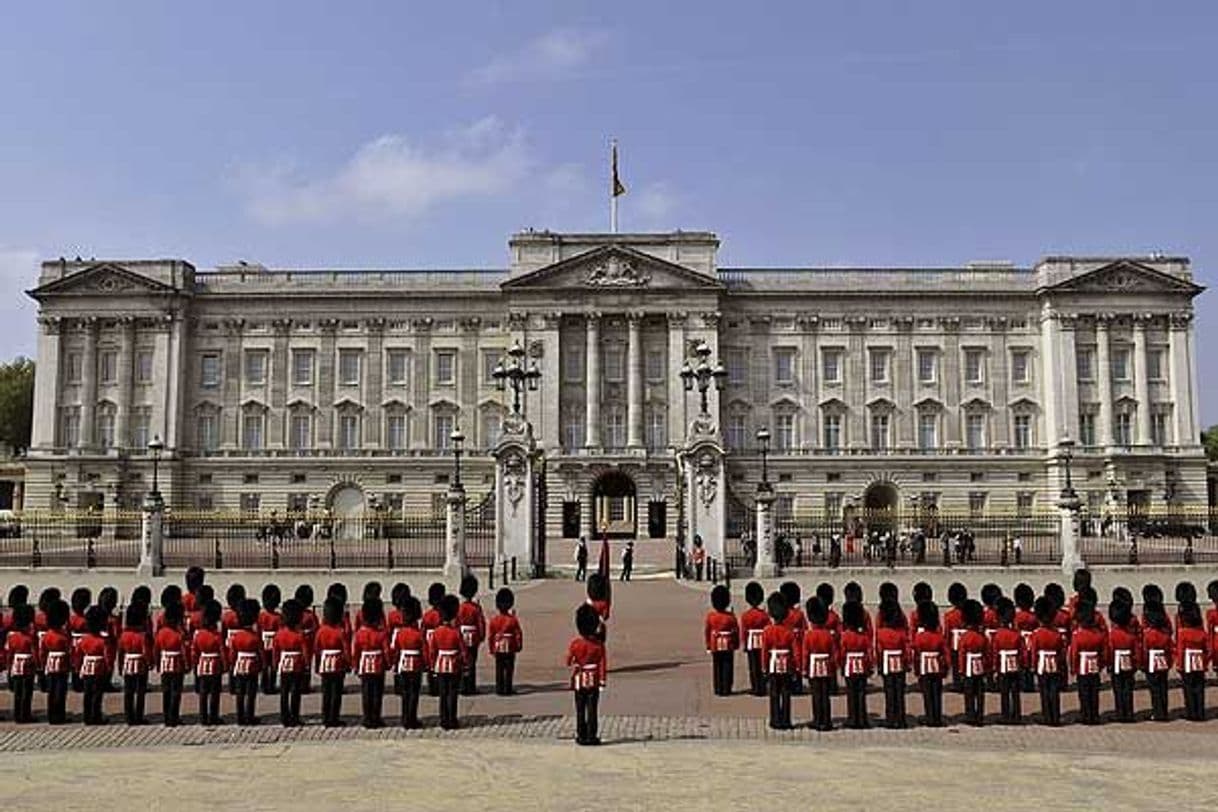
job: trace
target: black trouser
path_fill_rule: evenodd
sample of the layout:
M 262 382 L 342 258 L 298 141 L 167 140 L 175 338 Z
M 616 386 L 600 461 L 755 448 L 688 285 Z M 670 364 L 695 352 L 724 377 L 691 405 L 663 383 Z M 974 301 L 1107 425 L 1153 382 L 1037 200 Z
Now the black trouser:
M 700 562 L 695 565 L 696 581 L 703 581 L 703 563 Z
M 847 727 L 858 729 L 870 727 L 869 719 L 866 702 L 866 693 L 868 680 L 866 676 L 845 677 L 847 700 Z
M 458 688 L 459 674 L 436 674 L 436 680 L 439 698 L 439 705 L 440 725 L 442 729 L 449 730 L 458 728 Z
M 82 677 L 83 703 L 83 720 L 86 725 L 93 725 L 105 723 L 102 707 L 103 698 L 110 680 L 108 675 Z
M 220 698 L 222 690 L 222 679 L 220 675 L 196 675 L 196 688 L 199 698 L 199 722 L 204 725 L 217 725 L 221 723 L 220 708 Z
M 1021 692 L 1025 671 L 1016 672 L 998 675 L 998 689 L 1000 694 L 1001 714 L 1002 721 L 1008 723 L 1017 723 L 1022 722 Z
M 1029 668 L 1025 668 L 1022 673 L 1022 679 L 1021 692 L 1032 693 L 1037 690 L 1034 671 Z
M 426 677 L 428 696 L 439 696 L 439 688 L 436 674 L 428 669 Z
M 1061 677 L 1056 674 L 1040 674 L 1038 678 L 1038 682 L 1043 723 L 1050 726 L 1059 726 L 1061 721 L 1060 703 L 1061 687 Z
M 716 696 L 731 696 L 734 678 L 734 652 L 730 651 L 712 652 L 713 691 Z
M 62 724 L 66 721 L 66 702 L 69 680 L 69 675 L 64 673 L 46 675 L 47 705 L 47 712 L 48 722 L 53 725 Z
M 418 715 L 419 700 L 422 686 L 422 673 L 417 671 L 402 674 L 401 724 L 404 728 L 416 728 L 420 726 Z
M 883 676 L 883 683 L 885 698 L 885 711 L 886 723 L 889 728 L 906 728 L 906 688 L 905 673 L 888 674 Z
M 263 667 L 261 674 L 261 689 L 264 694 L 271 695 L 278 693 L 276 670 L 269 661 L 269 658 L 264 658 Z
M 577 569 L 575 577 L 575 581 L 585 581 L 587 574 L 587 561 L 577 561 Z
M 383 726 L 382 713 L 385 680 L 383 674 L 367 675 L 361 677 L 362 721 L 364 727 L 371 728 Z
M 599 688 L 590 688 L 586 689 L 578 689 L 574 692 L 577 724 L 577 743 L 582 744 L 590 743 L 598 740 L 598 714 Z
M 500 653 L 494 655 L 495 665 L 495 691 L 497 695 L 508 696 L 514 693 L 513 681 L 514 677 L 515 653 Z
M 163 674 L 161 676 L 161 685 L 163 717 L 165 726 L 177 726 L 180 722 L 180 711 L 184 680 L 184 674 Z
M 1080 712 L 1080 721 L 1084 724 L 1100 724 L 1099 708 L 1100 674 L 1079 674 L 1077 680 L 1077 684 Z
M 1111 675 L 1111 681 L 1117 720 L 1123 722 L 1131 722 L 1135 720 L 1134 709 L 1134 672 L 1130 671 L 1124 672 L 1114 671 Z
M 630 581 L 632 572 L 632 562 L 624 564 L 620 576 L 620 581 Z
M 1191 721 L 1204 721 L 1206 713 L 1205 708 L 1205 671 L 1195 671 L 1182 674 L 1182 691 L 1185 707 L 1185 718 Z
M 965 677 L 961 680 L 964 697 L 965 719 L 967 723 L 978 726 L 984 724 L 986 684 L 986 676 L 976 676 L 972 677 Z
M 333 727 L 339 725 L 341 720 L 341 709 L 345 674 L 341 673 L 322 674 L 322 706 L 323 724 L 328 727 Z
M 767 680 L 770 702 L 770 715 L 769 726 L 774 729 L 786 729 L 791 727 L 791 714 L 790 675 L 781 673 L 770 673 Z
M 249 675 L 234 675 L 231 680 L 236 693 L 237 717 L 239 725 L 250 725 L 257 724 L 256 703 L 259 685 L 259 678 L 257 674 Z
M 830 680 L 826 677 L 810 678 L 810 684 L 812 719 L 814 729 L 822 731 L 832 730 L 830 687 Z
M 301 697 L 300 686 L 304 673 L 284 672 L 280 677 L 280 722 L 285 727 L 301 725 L 300 715 Z
M 802 676 L 796 672 L 791 672 L 788 677 L 790 684 L 790 691 L 792 695 L 803 695 L 805 692 Z
M 1168 676 L 1166 671 L 1145 674 L 1151 699 L 1152 713 L 1152 719 L 1156 721 L 1167 721 L 1169 716 Z
M 467 696 L 477 695 L 477 655 L 478 649 L 475 645 L 468 648 L 468 657 L 466 665 L 462 672 L 461 677 L 460 693 Z
M 9 681 L 14 697 L 14 721 L 21 723 L 33 722 L 32 707 L 32 698 L 36 683 L 34 674 L 20 676 L 10 676 Z
M 145 724 L 145 705 L 147 685 L 147 674 L 123 676 L 124 708 L 125 721 L 129 725 Z
M 943 726 L 943 677 L 937 674 L 928 674 L 919 678 L 923 699 L 924 709 L 927 725 L 933 727 Z
M 749 674 L 751 693 L 755 696 L 766 696 L 765 674 L 762 667 L 761 652 L 760 648 L 746 651 Z

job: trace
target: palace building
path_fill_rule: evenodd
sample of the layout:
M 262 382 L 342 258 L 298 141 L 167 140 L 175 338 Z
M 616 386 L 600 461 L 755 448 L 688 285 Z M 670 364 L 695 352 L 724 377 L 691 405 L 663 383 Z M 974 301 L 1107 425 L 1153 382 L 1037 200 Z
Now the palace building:
M 331 270 L 273 269 L 249 263 L 200 271 L 184 260 L 48 261 L 30 294 L 40 306 L 34 427 L 25 490 L 26 509 L 134 507 L 151 485 L 150 439 L 161 437 L 160 487 L 172 509 L 285 512 L 321 507 L 348 515 L 376 506 L 412 514 L 441 509 L 453 468 L 451 438 L 455 428 L 465 435 L 464 479 L 472 502 L 493 490 L 493 449 L 513 394 L 499 390 L 491 373 L 516 341 L 541 372 L 540 386 L 522 397 L 545 461 L 549 535 L 591 534 L 605 519 L 617 535 L 664 537 L 676 532 L 677 453 L 700 404 L 677 373 L 702 341 L 727 373 L 708 403 L 726 448 L 727 487 L 733 499 L 749 502 L 762 473 L 757 430 L 770 431 L 768 469 L 780 514 L 839 515 L 848 504 L 904 510 L 915 504 L 962 512 L 1029 511 L 1052 506 L 1063 483 L 1061 440 L 1073 441 L 1073 481 L 1087 507 L 1206 502 L 1205 458 L 1200 445 L 1192 300 L 1200 291 L 1186 258 L 1050 256 L 1029 267 L 992 262 L 937 268 L 719 267 L 714 233 L 568 234 L 529 231 L 512 236 L 507 269 Z

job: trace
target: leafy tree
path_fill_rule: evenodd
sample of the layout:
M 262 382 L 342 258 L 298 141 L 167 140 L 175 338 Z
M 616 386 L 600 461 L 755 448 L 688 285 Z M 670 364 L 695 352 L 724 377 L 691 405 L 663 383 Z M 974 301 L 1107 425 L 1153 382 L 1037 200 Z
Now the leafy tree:
M 1208 460 L 1213 461 L 1218 461 L 1218 425 L 1214 425 L 1203 431 L 1201 436 L 1201 440 Z
M 20 356 L 11 362 L 0 364 L 0 442 L 10 447 L 14 453 L 21 452 L 28 448 L 31 436 L 34 389 L 35 365 L 33 361 Z

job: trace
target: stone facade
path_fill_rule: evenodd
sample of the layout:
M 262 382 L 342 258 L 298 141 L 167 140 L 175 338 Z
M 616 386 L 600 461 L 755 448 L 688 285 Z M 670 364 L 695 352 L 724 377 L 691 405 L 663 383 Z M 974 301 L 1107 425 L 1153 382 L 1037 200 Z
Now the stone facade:
M 1206 502 L 1205 462 L 1199 439 L 1192 300 L 1199 292 L 1186 259 L 1174 257 L 1047 257 L 1031 268 L 984 262 L 956 268 L 719 268 L 714 234 L 561 234 L 529 231 L 512 237 L 508 270 L 280 271 L 246 264 L 201 272 L 182 260 L 46 261 L 32 295 L 40 304 L 35 419 L 26 490 L 26 509 L 136 504 L 150 483 L 149 438 L 164 439 L 161 487 L 172 507 L 293 511 L 311 505 L 350 514 L 375 501 L 407 512 L 442 511 L 452 465 L 448 436 L 458 426 L 466 437 L 465 480 L 473 503 L 493 489 L 492 450 L 512 401 L 490 375 L 514 341 L 542 371 L 541 387 L 522 398 L 545 458 L 551 535 L 590 532 L 604 519 L 623 534 L 673 534 L 675 526 L 676 455 L 698 406 L 698 395 L 686 393 L 677 372 L 701 341 L 726 368 L 726 385 L 709 399 L 726 447 L 727 488 L 749 502 L 761 472 L 755 431 L 769 428 L 776 515 L 837 513 L 847 504 L 906 507 L 933 501 L 942 509 L 1008 511 L 1050 506 L 1062 484 L 1058 441 L 1073 439 L 1075 484 L 1087 504 Z

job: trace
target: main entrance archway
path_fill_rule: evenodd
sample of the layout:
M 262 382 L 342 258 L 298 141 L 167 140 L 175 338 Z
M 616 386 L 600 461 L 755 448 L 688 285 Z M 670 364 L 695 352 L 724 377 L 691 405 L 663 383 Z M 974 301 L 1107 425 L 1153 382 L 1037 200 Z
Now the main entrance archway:
M 884 531 L 892 529 L 897 517 L 897 513 L 899 505 L 899 491 L 894 483 L 885 481 L 872 483 L 864 492 L 863 497 L 864 519 L 869 531 L 874 530 Z
M 363 533 L 363 516 L 366 506 L 365 495 L 361 488 L 353 484 L 344 484 L 334 489 L 329 496 L 329 507 L 334 519 L 334 537 L 339 540 L 352 541 L 360 539 Z
M 619 470 L 612 470 L 601 475 L 592 484 L 592 525 L 594 537 L 607 533 L 610 538 L 635 538 L 637 534 L 637 491 L 634 481 L 626 474 Z

